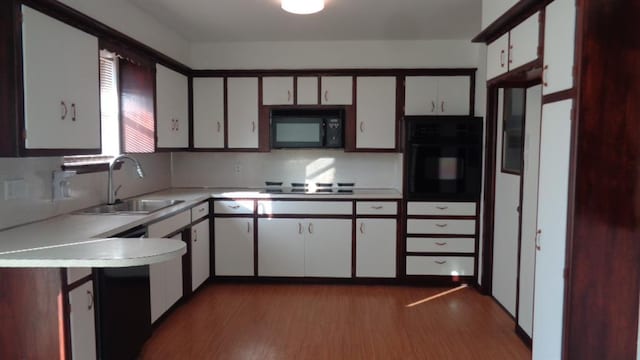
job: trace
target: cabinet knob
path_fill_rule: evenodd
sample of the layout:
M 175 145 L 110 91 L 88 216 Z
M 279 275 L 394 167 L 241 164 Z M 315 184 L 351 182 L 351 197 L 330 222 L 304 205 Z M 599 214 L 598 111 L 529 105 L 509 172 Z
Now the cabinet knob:
M 197 242 L 197 229 L 193 229 L 194 238 L 193 239 L 194 242 Z
M 443 246 L 447 245 L 447 242 L 436 242 L 434 243 L 438 246 Z
M 237 209 L 241 206 L 239 205 L 230 205 L 228 206 L 232 209 Z
M 68 110 L 65 102 L 63 101 L 60 102 L 61 106 L 61 120 L 65 120 L 66 117 L 68 113 Z
M 308 228 L 308 230 L 309 234 L 313 234 L 313 223 L 309 223 Z
M 443 228 L 447 226 L 447 224 L 445 223 L 441 224 L 439 223 L 435 225 L 438 227 Z
M 76 104 L 74 103 L 71 104 L 72 112 L 72 121 L 76 122 L 77 113 L 76 108 Z
M 431 101 L 431 105 L 432 105 L 431 111 L 432 113 L 435 112 L 436 106 L 435 101 Z
M 364 222 L 362 222 L 360 226 L 360 231 L 363 235 L 364 233 Z
M 298 233 L 301 234 L 302 234 L 302 224 L 300 223 L 298 223 Z
M 328 90 L 325 90 L 324 95 L 325 102 L 326 101 L 328 101 Z
M 444 260 L 435 260 L 434 262 L 439 265 L 443 265 L 444 264 L 448 262 Z
M 542 232 L 541 229 L 538 229 L 536 233 L 535 242 L 536 250 L 540 251 L 541 249 L 540 237 Z
M 220 133 L 221 131 L 221 125 L 220 121 L 217 121 L 217 132 Z
M 504 59 L 505 51 L 503 48 L 500 53 L 500 66 L 502 67 L 506 66 L 505 65 Z
M 544 65 L 543 70 L 542 76 L 543 78 L 543 85 L 544 87 L 548 87 L 548 82 L 547 77 L 548 79 L 548 73 L 549 67 L 548 65 Z
M 445 102 L 443 101 L 441 101 L 441 112 L 444 113 L 445 111 Z
M 291 97 L 292 93 L 291 95 L 291 90 L 287 90 L 287 102 L 290 102 L 291 101 Z
M 252 132 L 254 132 L 255 134 L 256 126 L 255 121 L 252 121 Z
M 87 310 L 92 310 L 94 302 L 94 299 L 92 291 L 88 290 L 87 289 L 88 305 Z
M 250 222 L 247 222 L 247 233 L 250 233 L 251 231 L 251 226 Z
M 359 129 L 360 127 L 360 131 L 361 133 L 364 132 L 364 123 L 362 120 L 360 123 Z
M 448 209 L 448 206 L 436 206 L 436 208 L 440 210 L 444 210 Z
M 509 48 L 508 59 L 508 63 L 511 64 L 513 63 L 513 45 L 510 45 Z
M 379 210 L 383 209 L 383 206 L 379 205 L 375 206 L 371 206 L 371 208 L 375 210 Z

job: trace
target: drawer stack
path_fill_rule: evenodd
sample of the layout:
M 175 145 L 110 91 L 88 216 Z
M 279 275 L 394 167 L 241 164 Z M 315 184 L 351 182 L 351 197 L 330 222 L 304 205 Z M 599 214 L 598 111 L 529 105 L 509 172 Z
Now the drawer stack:
M 477 202 L 420 202 L 408 201 L 407 206 L 406 241 L 406 276 L 417 276 L 474 277 L 477 257 Z

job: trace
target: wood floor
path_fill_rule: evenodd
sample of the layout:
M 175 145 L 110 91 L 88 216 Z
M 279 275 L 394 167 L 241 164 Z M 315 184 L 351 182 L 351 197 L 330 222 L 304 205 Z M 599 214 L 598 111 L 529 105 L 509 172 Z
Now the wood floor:
M 140 359 L 402 359 L 530 359 L 530 351 L 515 334 L 513 320 L 491 299 L 470 288 L 462 288 L 432 299 L 427 299 L 451 288 L 403 287 L 399 286 L 239 284 L 213 284 L 202 289 L 163 321 L 143 349 Z

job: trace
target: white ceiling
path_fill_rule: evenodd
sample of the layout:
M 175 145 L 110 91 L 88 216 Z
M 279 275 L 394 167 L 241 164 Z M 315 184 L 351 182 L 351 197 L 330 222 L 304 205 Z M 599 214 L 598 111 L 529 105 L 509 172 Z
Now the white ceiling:
M 197 42 L 255 41 L 366 40 L 469 39 L 479 32 L 481 24 L 481 0 L 327 0 L 324 11 L 311 15 L 297 15 L 289 14 L 281 10 L 279 0 L 128 0 L 190 41 Z

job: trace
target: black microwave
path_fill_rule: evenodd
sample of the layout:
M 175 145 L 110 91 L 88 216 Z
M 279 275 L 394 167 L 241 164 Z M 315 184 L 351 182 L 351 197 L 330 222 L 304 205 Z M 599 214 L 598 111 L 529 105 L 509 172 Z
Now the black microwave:
M 278 110 L 272 110 L 270 115 L 271 127 L 271 147 L 276 149 L 281 148 L 344 148 L 344 110 L 338 110 L 280 109 Z

